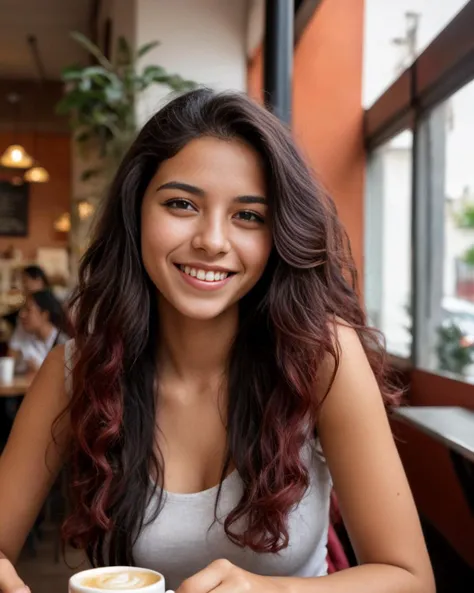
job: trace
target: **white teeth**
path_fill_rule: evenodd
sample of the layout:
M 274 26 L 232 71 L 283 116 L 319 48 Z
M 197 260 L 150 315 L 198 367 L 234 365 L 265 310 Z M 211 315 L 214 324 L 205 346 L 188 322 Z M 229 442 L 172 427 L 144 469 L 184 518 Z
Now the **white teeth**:
M 190 266 L 186 265 L 180 265 L 179 267 L 181 271 L 191 276 L 207 282 L 214 282 L 223 280 L 228 277 L 228 272 L 208 271 L 200 269 L 191 268 Z

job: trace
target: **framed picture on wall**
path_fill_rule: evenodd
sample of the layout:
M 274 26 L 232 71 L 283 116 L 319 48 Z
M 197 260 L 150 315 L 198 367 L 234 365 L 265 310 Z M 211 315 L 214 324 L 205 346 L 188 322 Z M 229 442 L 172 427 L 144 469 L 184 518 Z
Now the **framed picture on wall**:
M 14 185 L 8 181 L 0 180 L 0 236 L 9 237 L 24 237 L 28 235 L 28 222 L 29 184 L 25 183 L 21 185 Z

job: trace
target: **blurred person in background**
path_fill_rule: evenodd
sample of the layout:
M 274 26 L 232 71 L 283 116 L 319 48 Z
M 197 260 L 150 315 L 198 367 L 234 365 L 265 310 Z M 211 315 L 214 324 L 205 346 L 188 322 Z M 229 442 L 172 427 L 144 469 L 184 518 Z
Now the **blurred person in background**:
M 57 345 L 66 343 L 68 339 L 66 317 L 62 306 L 50 290 L 47 289 L 29 293 L 26 298 L 25 304 L 19 312 L 18 327 L 9 343 L 9 356 L 13 356 L 17 362 L 17 370 L 28 372 L 36 372 L 52 348 Z
M 21 280 L 22 290 L 24 297 L 33 292 L 44 290 L 50 288 L 50 283 L 43 269 L 36 265 L 31 265 L 23 268 L 21 275 Z M 17 323 L 20 308 L 3 316 L 3 318 L 11 327 L 14 331 L 18 328 Z

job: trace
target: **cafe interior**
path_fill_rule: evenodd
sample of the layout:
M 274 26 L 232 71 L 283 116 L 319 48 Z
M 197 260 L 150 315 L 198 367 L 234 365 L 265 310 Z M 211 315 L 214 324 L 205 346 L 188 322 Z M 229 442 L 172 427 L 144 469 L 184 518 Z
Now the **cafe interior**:
M 217 0 L 0 0 L 0 338 L 0 448 L 4 442 L 36 370 L 1 367 L 8 355 L 25 298 L 25 270 L 33 266 L 43 270 L 52 293 L 64 309 L 75 284 L 78 262 L 86 249 L 95 215 L 107 187 L 102 159 L 95 145 L 85 147 L 80 138 L 81 126 L 97 124 L 80 120 L 80 106 L 71 100 L 71 84 L 88 92 L 86 70 L 101 61 L 84 40 L 91 40 L 108 60 L 115 60 L 120 51 L 117 40 L 124 38 L 132 49 L 159 40 L 144 59 L 146 65 L 158 64 L 185 79 L 216 88 L 238 88 L 261 102 L 264 98 L 280 117 L 290 125 L 309 162 L 334 199 L 349 236 L 359 276 L 360 292 L 370 323 L 384 332 L 392 375 L 405 389 L 404 406 L 390 412 L 393 432 L 418 507 L 440 593 L 474 592 L 474 180 L 472 163 L 474 127 L 474 0 L 444 0 L 434 3 L 423 0 L 236 0 L 228 3 Z M 66 577 L 84 566 L 83 557 L 71 549 L 62 553 L 58 530 L 66 512 L 63 482 L 56 484 L 25 546 L 19 566 L 35 593 L 63 588 Z M 137 128 L 164 99 L 177 80 L 152 88 L 135 102 Z M 332 544 L 342 553 L 344 567 L 357 563 L 341 517 L 334 525 Z

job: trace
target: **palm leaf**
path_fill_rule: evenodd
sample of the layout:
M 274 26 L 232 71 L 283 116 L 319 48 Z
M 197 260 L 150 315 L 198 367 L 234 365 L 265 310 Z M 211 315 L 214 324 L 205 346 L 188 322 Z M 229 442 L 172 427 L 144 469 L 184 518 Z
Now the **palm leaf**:
M 117 51 L 116 64 L 122 66 L 130 64 L 132 60 L 132 53 L 129 45 L 125 37 L 120 36 L 117 41 Z
M 147 43 L 140 47 L 137 52 L 137 59 L 141 58 L 143 56 L 150 51 L 161 44 L 160 43 L 159 41 L 153 41 L 148 43 Z
M 90 53 L 94 56 L 101 65 L 108 70 L 114 71 L 113 65 L 112 64 L 101 51 L 98 46 L 89 40 L 86 36 L 79 32 L 74 31 L 70 33 L 71 37 L 86 49 Z

